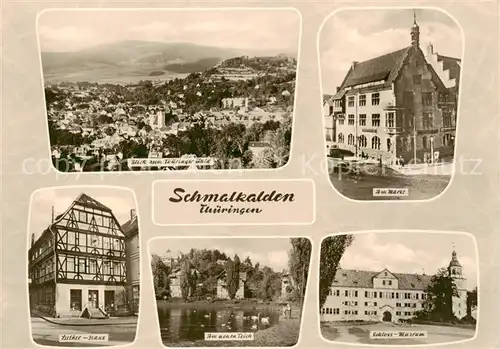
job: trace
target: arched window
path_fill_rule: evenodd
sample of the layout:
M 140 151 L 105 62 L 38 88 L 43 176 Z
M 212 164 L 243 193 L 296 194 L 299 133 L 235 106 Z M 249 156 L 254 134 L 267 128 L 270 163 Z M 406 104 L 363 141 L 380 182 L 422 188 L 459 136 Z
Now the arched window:
M 355 145 L 355 138 L 353 134 L 349 134 L 348 137 L 348 144 L 351 145 Z
M 374 136 L 371 141 L 371 145 L 372 149 L 379 150 L 380 150 L 381 141 L 379 137 L 378 136 Z
M 341 133 L 339 133 L 338 136 L 338 143 L 344 143 L 344 135 Z
M 366 148 L 367 146 L 367 140 L 366 136 L 362 135 L 358 137 L 360 138 L 359 139 L 358 143 L 359 147 Z
M 428 138 L 425 136 L 423 136 L 422 139 L 422 145 L 423 149 L 427 149 L 428 147 Z

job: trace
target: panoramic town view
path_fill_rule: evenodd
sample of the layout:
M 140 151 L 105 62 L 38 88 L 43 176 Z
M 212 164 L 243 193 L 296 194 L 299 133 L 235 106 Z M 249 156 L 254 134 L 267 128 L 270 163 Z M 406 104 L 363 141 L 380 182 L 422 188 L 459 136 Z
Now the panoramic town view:
M 162 238 L 150 242 L 151 264 L 162 342 L 168 347 L 209 347 L 216 346 L 239 347 L 243 346 L 256 347 L 276 347 L 293 346 L 298 342 L 304 298 L 306 290 L 311 254 L 311 242 L 306 238 L 245 238 L 189 239 Z
M 129 190 L 90 187 L 75 188 L 43 189 L 34 195 L 31 205 L 30 229 L 31 235 L 28 256 L 29 280 L 28 278 L 32 337 L 36 344 L 54 346 L 104 346 L 129 344 L 135 340 L 139 308 L 140 288 L 140 257 L 138 224 L 133 194 Z
M 428 233 L 386 232 L 331 236 L 323 240 L 321 247 L 320 269 L 319 305 L 321 334 L 327 341 L 379 345 L 422 345 L 457 342 L 471 339 L 475 336 L 478 310 L 478 268 L 474 237 L 460 233 Z
M 455 150 L 462 49 L 461 34 L 455 22 L 444 13 L 431 9 L 397 10 L 342 11 L 329 18 L 321 32 L 320 44 L 324 123 L 330 180 L 335 188 L 346 197 L 357 200 L 421 200 L 430 199 L 442 193 L 448 185 L 455 170 Z
M 45 96 L 52 161 L 58 172 L 230 169 L 269 169 L 284 166 L 289 158 L 292 128 L 300 19 L 294 11 L 162 11 L 97 11 L 49 11 L 42 14 L 39 23 L 39 35 L 45 90 Z M 73 38 L 63 34 L 68 27 L 76 34 Z M 114 25 L 107 26 L 111 17 Z

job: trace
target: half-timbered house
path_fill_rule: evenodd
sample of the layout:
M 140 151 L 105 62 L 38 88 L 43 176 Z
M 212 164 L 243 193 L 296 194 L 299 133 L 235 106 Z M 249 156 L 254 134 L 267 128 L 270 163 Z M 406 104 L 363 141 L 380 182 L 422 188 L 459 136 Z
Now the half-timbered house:
M 126 307 L 126 285 L 127 279 L 125 235 L 117 219 L 111 209 L 85 194 L 81 194 L 64 213 L 56 217 L 50 225 L 36 241 L 33 234 L 29 252 L 30 302 L 31 308 L 57 317 L 68 316 L 77 316 L 104 317 L 111 311 Z

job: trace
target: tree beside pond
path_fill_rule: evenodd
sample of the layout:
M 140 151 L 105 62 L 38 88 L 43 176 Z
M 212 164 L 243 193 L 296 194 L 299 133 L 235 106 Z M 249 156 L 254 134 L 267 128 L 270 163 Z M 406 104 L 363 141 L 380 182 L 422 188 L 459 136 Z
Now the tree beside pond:
M 229 259 L 226 263 L 226 286 L 228 295 L 231 300 L 234 299 L 239 288 L 239 273 L 240 261 L 238 256 L 236 254 L 234 260 Z
M 306 238 L 291 238 L 290 242 L 292 246 L 289 252 L 289 264 L 290 274 L 294 282 L 293 283 L 296 287 L 297 294 L 298 294 L 301 306 L 302 307 L 306 289 L 309 270 L 309 266 L 311 255 L 311 242 Z
M 191 291 L 190 293 L 192 282 L 190 278 L 191 278 L 191 269 L 190 264 L 188 260 L 186 260 L 182 262 L 181 266 L 180 281 L 180 285 L 182 297 L 186 302 L 191 294 Z
M 321 245 L 320 258 L 319 296 L 319 306 L 320 310 L 323 307 L 336 274 L 337 268 L 339 267 L 339 263 L 345 251 L 352 243 L 354 238 L 352 235 L 347 234 L 343 235 L 331 236 L 324 239 Z
M 169 272 L 169 268 L 163 262 L 159 256 L 153 254 L 151 261 L 152 275 L 153 273 L 154 290 L 156 299 L 162 299 L 170 297 L 170 280 L 168 276 Z

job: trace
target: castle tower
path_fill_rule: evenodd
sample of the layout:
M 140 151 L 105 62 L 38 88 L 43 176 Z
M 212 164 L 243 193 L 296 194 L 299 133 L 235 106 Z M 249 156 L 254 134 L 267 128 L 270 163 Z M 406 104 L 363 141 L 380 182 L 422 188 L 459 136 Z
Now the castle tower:
M 415 48 L 419 48 L 419 38 L 420 34 L 419 27 L 416 21 L 416 15 L 414 11 L 414 22 L 411 28 L 411 45 Z
M 448 267 L 448 271 L 450 276 L 454 281 L 457 287 L 458 297 L 454 296 L 452 301 L 453 303 L 453 314 L 459 319 L 460 319 L 467 315 L 467 306 L 466 302 L 467 298 L 467 292 L 466 279 L 463 275 L 463 268 L 458 259 L 457 254 L 455 250 L 455 246 L 453 245 L 452 257 Z

